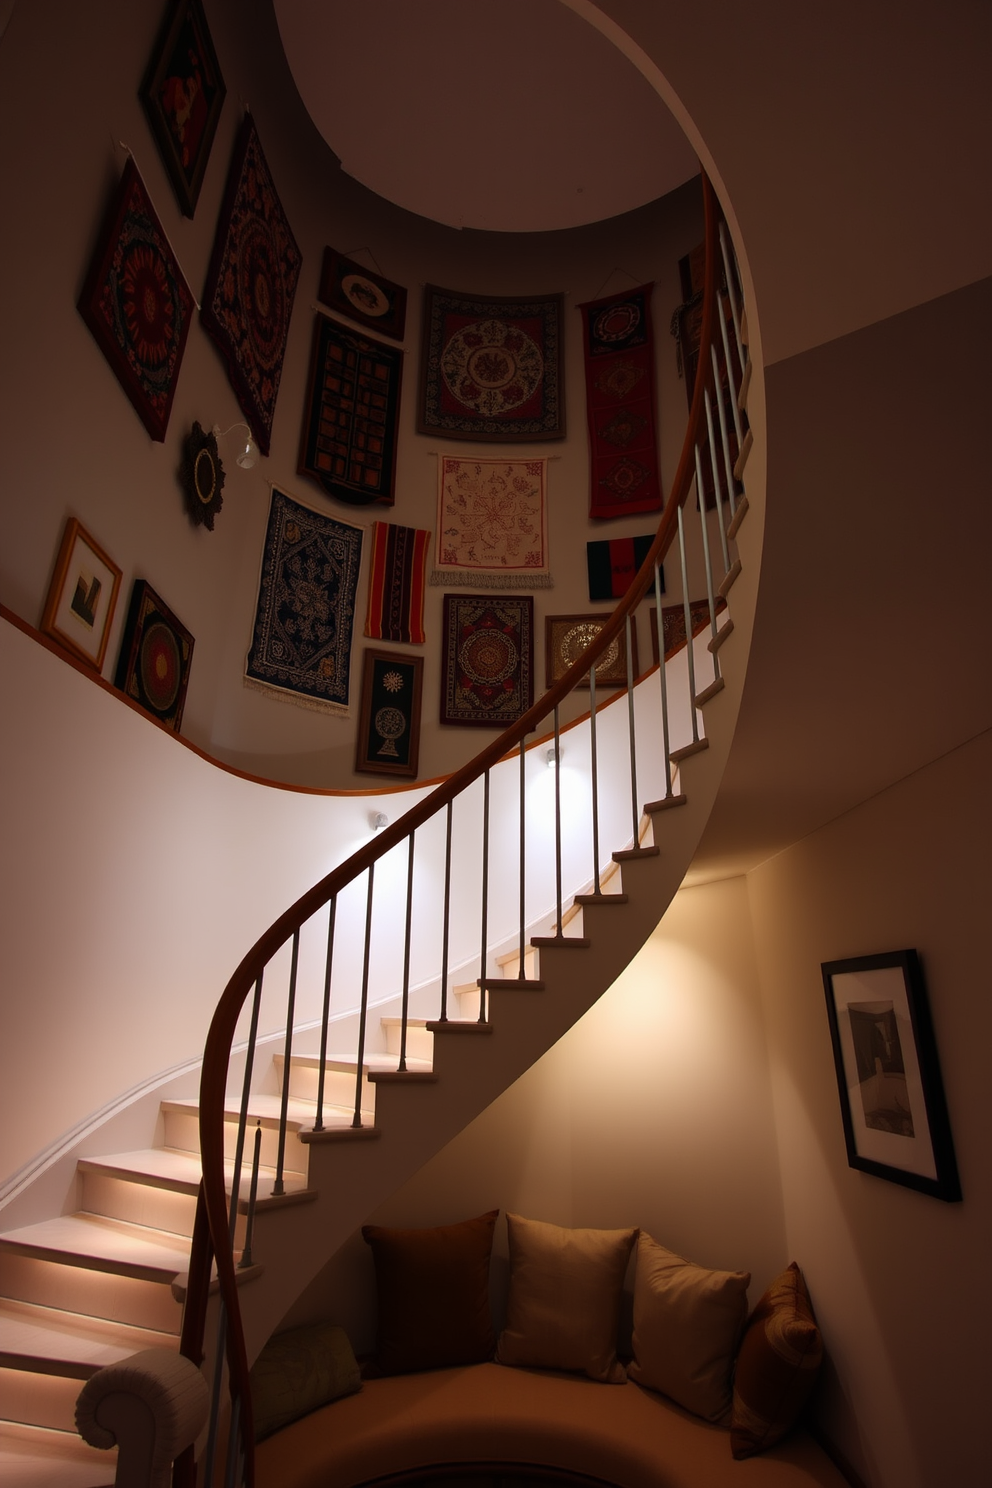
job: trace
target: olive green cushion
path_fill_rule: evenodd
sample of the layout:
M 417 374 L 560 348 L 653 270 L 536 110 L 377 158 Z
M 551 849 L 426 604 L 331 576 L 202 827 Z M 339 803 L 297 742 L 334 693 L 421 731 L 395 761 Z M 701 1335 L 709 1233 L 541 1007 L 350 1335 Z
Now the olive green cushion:
M 361 1389 L 359 1369 L 347 1334 L 340 1326 L 322 1323 L 289 1330 L 274 1336 L 264 1347 L 250 1371 L 251 1396 L 256 1440 L 261 1440 L 317 1408 Z

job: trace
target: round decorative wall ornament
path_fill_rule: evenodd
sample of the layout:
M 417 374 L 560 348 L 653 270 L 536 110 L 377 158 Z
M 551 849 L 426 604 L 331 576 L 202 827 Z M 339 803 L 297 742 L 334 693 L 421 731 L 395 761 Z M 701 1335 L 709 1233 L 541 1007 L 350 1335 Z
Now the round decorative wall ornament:
M 194 525 L 203 525 L 209 530 L 213 530 L 215 516 L 221 509 L 225 475 L 218 451 L 217 441 L 213 433 L 205 432 L 195 420 L 191 430 L 184 440 L 183 457 L 178 474 L 185 495 L 187 511 Z

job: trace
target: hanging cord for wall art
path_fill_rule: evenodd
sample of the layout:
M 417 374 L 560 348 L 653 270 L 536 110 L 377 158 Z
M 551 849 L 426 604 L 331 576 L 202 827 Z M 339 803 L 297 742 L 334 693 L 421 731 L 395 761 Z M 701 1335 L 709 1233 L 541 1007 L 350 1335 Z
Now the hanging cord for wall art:
M 633 275 L 627 270 L 619 266 L 614 266 L 602 282 L 599 288 L 591 298 L 592 302 L 598 300 L 602 295 L 603 291 L 615 274 L 620 274 L 630 279 L 634 286 L 638 287 L 645 282 L 643 277 L 639 278 Z M 618 290 L 617 293 L 622 292 Z
M 385 277 L 384 272 L 378 262 L 368 245 L 363 245 L 360 247 L 351 249 L 341 255 L 342 257 L 349 258 L 353 258 L 355 254 L 361 253 L 365 253 L 372 262 L 374 269 L 380 276 Z
M 182 272 L 185 282 L 197 311 L 201 311 L 201 305 L 190 287 L 189 279 L 182 267 L 180 259 L 169 236 L 160 220 L 159 225 L 173 255 Z M 118 140 L 117 143 L 133 161 L 136 170 L 144 188 L 147 194 L 147 189 L 142 172 L 133 151 L 124 141 Z

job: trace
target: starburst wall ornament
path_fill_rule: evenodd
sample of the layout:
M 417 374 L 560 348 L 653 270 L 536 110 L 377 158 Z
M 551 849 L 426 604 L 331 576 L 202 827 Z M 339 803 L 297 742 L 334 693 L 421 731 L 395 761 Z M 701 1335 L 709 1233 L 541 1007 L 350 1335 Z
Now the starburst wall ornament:
M 219 456 L 216 438 L 212 432 L 206 432 L 195 420 L 183 443 L 183 457 L 178 474 L 185 497 L 187 511 L 194 525 L 204 525 L 208 530 L 213 531 L 215 517 L 221 510 L 223 501 L 221 493 L 225 482 L 225 473 Z

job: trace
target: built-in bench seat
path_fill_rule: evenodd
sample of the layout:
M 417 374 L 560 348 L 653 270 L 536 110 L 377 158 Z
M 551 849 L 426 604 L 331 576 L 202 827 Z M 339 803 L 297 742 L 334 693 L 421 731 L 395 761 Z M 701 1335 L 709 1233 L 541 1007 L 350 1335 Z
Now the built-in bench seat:
M 660 1395 L 632 1383 L 605 1386 L 578 1375 L 483 1364 L 367 1380 L 360 1392 L 322 1407 L 264 1440 L 256 1449 L 256 1488 L 354 1488 L 382 1477 L 441 1464 L 496 1463 L 540 1465 L 587 1475 L 625 1488 L 847 1488 L 846 1480 L 818 1445 L 800 1429 L 762 1455 L 739 1461 L 732 1458 L 728 1431 L 694 1417 Z

